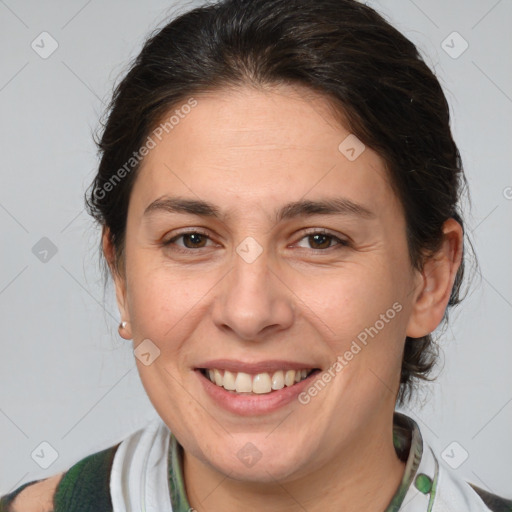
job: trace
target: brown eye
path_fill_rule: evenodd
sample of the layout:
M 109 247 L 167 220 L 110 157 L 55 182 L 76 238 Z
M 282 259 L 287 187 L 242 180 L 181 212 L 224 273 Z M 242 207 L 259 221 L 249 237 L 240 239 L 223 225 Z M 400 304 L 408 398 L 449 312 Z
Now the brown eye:
M 296 245 L 302 248 L 316 250 L 324 250 L 334 248 L 342 249 L 349 246 L 349 242 L 325 231 L 313 231 L 301 238 Z
M 209 236 L 203 233 L 197 232 L 190 232 L 186 233 L 183 233 L 174 237 L 163 243 L 164 246 L 170 247 L 175 246 L 174 249 L 179 250 L 194 249 L 198 249 L 206 247 L 212 245 Z
M 324 249 L 330 247 L 333 240 L 333 236 L 322 234 L 308 235 L 308 240 L 311 248 L 316 249 Z
M 194 248 L 200 248 L 205 246 L 208 239 L 205 235 L 198 233 L 189 233 L 180 236 L 183 238 L 183 245 L 187 248 L 193 249 Z

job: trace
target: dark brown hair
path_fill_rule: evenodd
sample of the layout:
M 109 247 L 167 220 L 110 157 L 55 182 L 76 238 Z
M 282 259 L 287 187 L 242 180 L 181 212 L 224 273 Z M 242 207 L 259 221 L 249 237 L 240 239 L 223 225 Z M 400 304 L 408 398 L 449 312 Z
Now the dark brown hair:
M 443 239 L 442 224 L 451 217 L 463 225 L 458 204 L 465 183 L 460 156 L 450 130 L 449 108 L 439 82 L 420 56 L 415 46 L 371 8 L 354 0 L 224 0 L 182 14 L 151 36 L 114 92 L 98 145 L 101 157 L 98 172 L 86 196 L 88 211 L 103 226 L 109 229 L 118 264 L 122 264 L 125 232 L 129 199 L 140 162 L 139 150 L 163 117 L 179 104 L 185 104 L 195 94 L 221 88 L 249 85 L 261 87 L 285 84 L 305 87 L 331 101 L 346 121 L 348 129 L 383 158 L 405 215 L 411 265 L 420 270 L 425 257 L 437 250 Z M 436 345 L 430 335 L 405 341 L 398 402 L 403 404 L 410 397 L 415 379 L 427 379 L 437 358 Z M 464 271 L 464 262 L 459 269 L 448 306 L 457 305 Z

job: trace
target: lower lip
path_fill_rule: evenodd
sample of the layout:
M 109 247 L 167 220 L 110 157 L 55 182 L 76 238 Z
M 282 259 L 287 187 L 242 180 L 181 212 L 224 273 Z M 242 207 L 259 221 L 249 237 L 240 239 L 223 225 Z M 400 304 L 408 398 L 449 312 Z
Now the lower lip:
M 305 388 L 311 384 L 312 380 L 319 372 L 317 370 L 312 373 L 305 379 L 291 386 L 287 387 L 264 394 L 242 394 L 227 390 L 214 384 L 198 370 L 195 370 L 206 392 L 215 403 L 227 410 L 238 415 L 245 416 L 251 416 L 264 414 L 273 412 L 289 404 L 295 400 L 298 400 L 298 396 Z

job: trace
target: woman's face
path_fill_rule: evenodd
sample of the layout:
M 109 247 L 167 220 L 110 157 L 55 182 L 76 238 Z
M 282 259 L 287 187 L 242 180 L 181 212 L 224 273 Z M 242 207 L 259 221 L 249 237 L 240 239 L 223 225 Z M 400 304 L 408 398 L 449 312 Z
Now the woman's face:
M 412 328 L 414 305 L 423 279 L 410 265 L 402 208 L 389 183 L 383 160 L 371 149 L 365 148 L 331 117 L 324 100 L 285 86 L 265 92 L 244 88 L 195 96 L 195 107 L 183 109 L 173 129 L 160 130 L 134 184 L 128 211 L 125 253 L 125 278 L 116 278 L 119 305 L 134 343 L 141 380 L 153 405 L 190 456 L 209 467 L 238 479 L 257 481 L 292 478 L 317 468 L 338 454 L 361 453 L 370 440 L 389 435 L 398 384 L 405 337 Z M 296 384 L 292 370 L 305 370 L 309 376 Z M 217 378 L 222 387 L 209 381 L 208 369 Z

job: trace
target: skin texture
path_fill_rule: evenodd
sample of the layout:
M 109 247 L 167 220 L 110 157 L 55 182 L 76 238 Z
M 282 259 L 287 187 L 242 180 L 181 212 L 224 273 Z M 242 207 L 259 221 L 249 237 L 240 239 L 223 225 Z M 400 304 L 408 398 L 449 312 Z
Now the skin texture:
M 65 472 L 63 472 L 29 486 L 18 495 L 11 505 L 12 512 L 53 512 L 53 497 L 56 489 Z
M 197 105 L 146 156 L 132 192 L 128 213 L 124 262 L 116 262 L 107 228 L 103 234 L 104 253 L 112 267 L 121 317 L 128 324 L 121 334 L 136 345 L 149 338 L 160 349 L 160 355 L 149 367 L 136 360 L 143 385 L 153 405 L 185 449 L 184 470 L 189 503 L 197 510 L 300 510 L 384 510 L 399 485 L 405 467 L 396 456 L 392 441 L 392 419 L 406 334 L 415 338 L 433 331 L 443 316 L 461 256 L 462 231 L 453 219 L 444 223 L 445 240 L 438 254 L 429 259 L 421 272 L 410 267 L 402 208 L 389 183 L 383 159 L 368 147 L 352 162 L 337 147 L 351 133 L 333 119 L 325 99 L 301 89 L 284 86 L 263 90 L 247 87 L 196 95 Z M 361 331 L 373 325 L 395 303 L 402 305 L 400 313 L 390 320 L 328 385 L 305 406 L 295 401 L 271 413 L 248 417 L 221 410 L 204 391 L 194 369 L 207 359 L 224 358 L 250 362 L 274 359 L 304 362 L 325 370 L 346 350 Z M 368 218 L 348 214 L 303 216 L 275 222 L 275 211 L 291 201 L 344 197 L 373 212 Z M 145 207 L 163 195 L 213 202 L 223 214 L 222 219 L 159 211 L 144 216 Z M 162 245 L 191 227 L 207 233 L 203 247 L 186 250 L 184 237 L 167 246 Z M 263 249 L 260 257 L 248 264 L 235 250 L 246 237 L 253 237 Z M 261 453 L 261 460 L 247 468 L 235 454 L 250 441 Z M 328 238 L 325 250 L 313 243 L 307 231 L 323 230 L 349 243 L 348 247 Z

